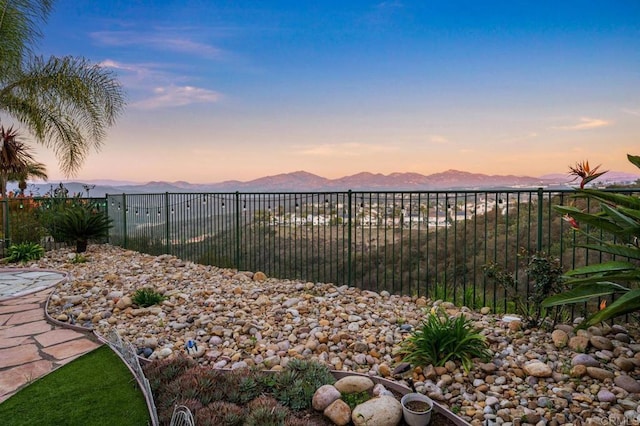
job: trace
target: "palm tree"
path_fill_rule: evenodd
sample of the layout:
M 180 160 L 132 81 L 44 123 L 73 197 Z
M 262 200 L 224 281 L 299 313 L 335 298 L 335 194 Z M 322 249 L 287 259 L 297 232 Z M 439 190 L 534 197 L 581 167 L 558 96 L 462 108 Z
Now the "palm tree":
M 38 162 L 30 162 L 24 165 L 26 166 L 22 172 L 18 173 L 13 173 L 8 176 L 8 182 L 18 182 L 18 188 L 20 189 L 21 195 L 24 195 L 24 192 L 27 187 L 27 180 L 31 178 L 35 178 L 45 180 L 49 179 L 46 170 L 46 165 L 42 163 Z
M 124 90 L 111 71 L 82 58 L 72 57 L 51 57 L 47 59 L 33 55 L 31 48 L 42 35 L 39 29 L 47 21 L 54 0 L 0 0 L 0 99 L 0 113 L 18 120 L 42 145 L 53 149 L 64 173 L 70 175 L 78 171 L 90 150 L 99 148 L 108 126 L 112 125 L 125 107 Z
M 27 145 L 18 140 L 18 134 L 13 128 L 5 129 L 4 126 L 0 126 L 0 196 L 6 197 L 6 186 L 8 181 L 13 177 L 17 177 L 27 173 L 31 165 L 42 165 L 35 161 Z

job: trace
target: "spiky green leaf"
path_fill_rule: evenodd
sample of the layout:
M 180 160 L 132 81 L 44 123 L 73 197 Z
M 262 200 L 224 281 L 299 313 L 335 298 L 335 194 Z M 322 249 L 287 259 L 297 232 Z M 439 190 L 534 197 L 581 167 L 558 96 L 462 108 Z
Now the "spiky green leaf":
M 585 321 L 584 326 L 591 326 L 607 320 L 635 312 L 640 310 L 640 289 L 636 289 L 628 292 L 623 295 L 609 306 L 590 317 Z
M 627 292 L 628 288 L 612 282 L 597 282 L 599 283 L 583 284 L 563 293 L 548 297 L 542 303 L 542 307 L 547 308 L 551 307 L 585 302 L 593 298 L 607 296 L 619 292 Z

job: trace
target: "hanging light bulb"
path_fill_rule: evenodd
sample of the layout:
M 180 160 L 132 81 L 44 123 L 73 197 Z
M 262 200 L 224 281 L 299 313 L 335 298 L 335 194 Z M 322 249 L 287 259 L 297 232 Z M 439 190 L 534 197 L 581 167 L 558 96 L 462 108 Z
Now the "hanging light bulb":
M 161 212 L 160 209 L 158 209 L 157 214 L 158 218 L 159 217 L 161 216 Z
M 221 205 L 221 206 L 224 210 L 225 206 L 224 200 Z
M 139 213 L 137 208 L 135 211 L 135 215 L 138 216 L 139 216 Z
M 202 204 L 206 204 L 207 203 L 206 196 L 207 195 L 203 195 L 202 198 Z
M 146 215 L 148 218 L 149 214 L 149 209 L 146 209 Z
M 188 209 L 190 209 L 190 204 L 191 203 L 187 202 L 186 207 Z

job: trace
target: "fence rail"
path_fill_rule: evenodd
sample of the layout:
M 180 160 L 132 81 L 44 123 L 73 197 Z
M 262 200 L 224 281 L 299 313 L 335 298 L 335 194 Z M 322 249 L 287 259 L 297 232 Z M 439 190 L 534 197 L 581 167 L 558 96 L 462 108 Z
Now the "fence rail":
M 112 194 L 91 201 L 114 221 L 109 240 L 113 244 L 151 254 L 169 253 L 190 261 L 243 270 L 264 271 L 268 276 L 353 286 L 365 289 L 439 298 L 474 307 L 485 306 L 506 309 L 509 302 L 505 290 L 492 283 L 483 272 L 483 266 L 494 263 L 515 274 L 521 294 L 528 294 L 532 289 L 526 274 L 526 258 L 518 254 L 541 252 L 557 257 L 565 270 L 603 260 L 602 254 L 574 248 L 575 236 L 570 227 L 553 209 L 554 205 L 574 203 L 587 210 L 596 209 L 585 200 L 573 198 L 571 190 L 532 190 L 384 192 L 190 193 L 130 194 Z M 21 214 L 15 200 L 4 200 L 4 239 L 13 226 L 21 225 L 10 217 Z M 33 201 L 44 210 L 48 199 Z

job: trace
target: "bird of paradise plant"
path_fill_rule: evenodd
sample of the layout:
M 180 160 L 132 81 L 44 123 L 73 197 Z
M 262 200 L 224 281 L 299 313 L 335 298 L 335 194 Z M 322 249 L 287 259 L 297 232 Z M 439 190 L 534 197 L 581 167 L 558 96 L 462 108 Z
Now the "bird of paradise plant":
M 573 206 L 554 206 L 570 224 L 574 232 L 584 235 L 587 242 L 577 246 L 590 250 L 594 250 L 611 256 L 613 260 L 577 268 L 565 274 L 566 283 L 571 289 L 566 292 L 546 298 L 541 305 L 546 308 L 555 306 L 579 303 L 616 294 L 621 295 L 609 305 L 605 303 L 600 305 L 600 310 L 586 319 L 580 326 L 586 327 L 640 310 L 640 248 L 640 197 L 600 190 L 583 188 L 586 184 L 606 172 L 597 173 L 598 167 L 590 169 L 587 161 L 571 168 L 571 174 L 581 178 L 580 187 L 576 191 L 576 196 L 597 201 L 600 205 L 600 211 L 596 213 L 585 212 Z M 627 155 L 628 160 L 640 169 L 640 156 Z M 602 231 L 596 235 L 588 229 Z M 599 235 L 609 235 L 606 239 Z
M 581 162 L 577 162 L 575 166 L 569 166 L 570 171 L 569 174 L 575 176 L 573 180 L 580 179 L 580 189 L 584 189 L 584 186 L 588 183 L 596 179 L 609 171 L 597 172 L 601 165 L 599 165 L 591 169 L 588 161 L 584 160 L 586 161 Z

